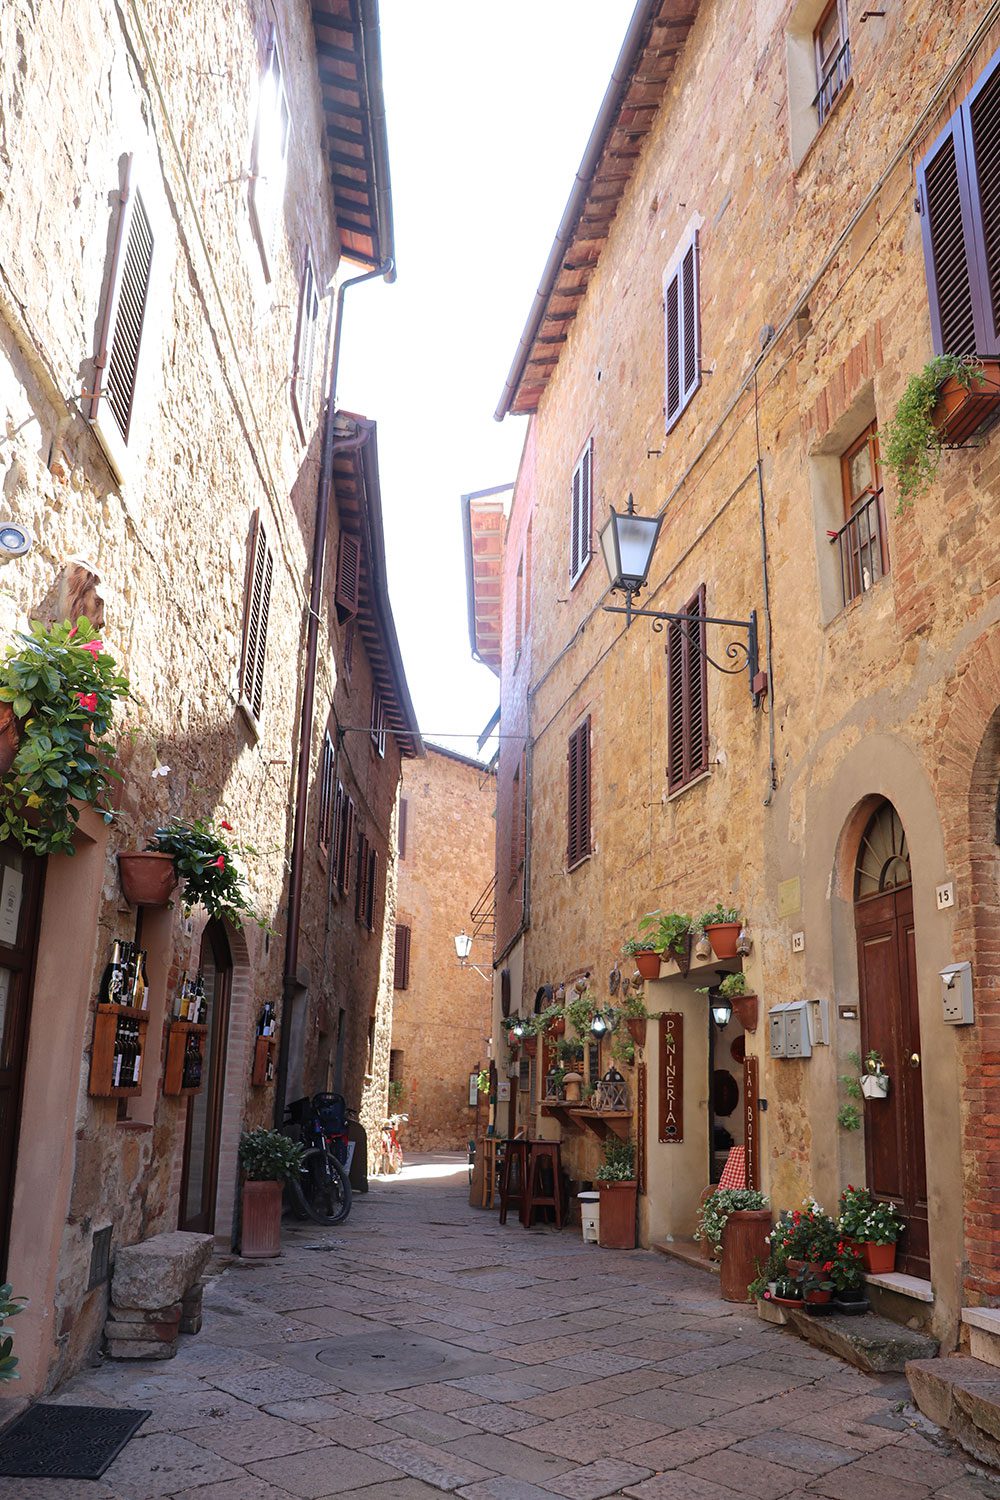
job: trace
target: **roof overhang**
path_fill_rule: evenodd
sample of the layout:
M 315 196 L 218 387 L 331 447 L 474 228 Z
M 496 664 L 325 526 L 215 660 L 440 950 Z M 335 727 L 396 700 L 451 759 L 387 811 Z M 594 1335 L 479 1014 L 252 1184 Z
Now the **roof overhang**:
M 357 620 L 377 690 L 383 703 L 386 729 L 395 737 L 404 758 L 416 758 L 425 753 L 407 683 L 388 594 L 375 422 L 359 416 L 339 412 L 335 420 L 333 478 L 341 529 L 354 533 L 361 538 L 363 559 Z
M 502 578 L 503 544 L 507 503 L 502 497 L 513 491 L 513 483 L 466 494 L 461 497 L 466 577 L 469 634 L 473 657 L 499 676 L 502 650 Z
M 348 258 L 374 268 L 394 262 L 395 252 L 389 165 L 381 65 L 381 51 L 378 0 L 312 0 L 312 16 L 325 126 L 325 146 L 341 251 Z M 394 280 L 394 268 L 386 272 L 386 280 Z
M 495 415 L 499 422 L 506 414 L 533 414 L 555 368 L 602 251 L 621 200 L 627 188 L 699 8 L 700 0 L 638 0 L 609 84 L 579 168 Z

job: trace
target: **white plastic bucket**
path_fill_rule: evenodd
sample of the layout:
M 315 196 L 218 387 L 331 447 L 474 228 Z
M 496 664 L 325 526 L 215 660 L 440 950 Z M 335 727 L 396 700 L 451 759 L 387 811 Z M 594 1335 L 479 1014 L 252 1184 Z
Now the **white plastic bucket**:
M 581 1206 L 582 1228 L 582 1238 L 585 1243 L 598 1243 L 599 1231 L 600 1201 L 600 1194 L 596 1191 L 588 1191 L 577 1194 Z

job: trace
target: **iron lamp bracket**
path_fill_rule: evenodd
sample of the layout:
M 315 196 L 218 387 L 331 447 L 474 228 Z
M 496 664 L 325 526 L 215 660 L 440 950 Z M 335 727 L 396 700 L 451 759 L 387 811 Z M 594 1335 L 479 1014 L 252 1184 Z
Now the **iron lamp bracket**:
M 653 632 L 661 633 L 669 623 L 683 628 L 691 647 L 715 669 L 727 675 L 747 674 L 754 707 L 759 707 L 767 686 L 767 673 L 760 670 L 757 613 L 753 610 L 747 620 L 650 610 L 635 607 L 634 600 L 639 589 L 625 587 L 626 601 L 625 606 L 603 605 L 604 612 L 626 615 L 626 629 L 630 628 L 634 619 L 643 618 L 651 620 Z M 731 640 L 724 648 L 725 659 L 733 665 L 726 665 L 714 658 L 703 644 L 703 628 L 710 625 L 746 632 L 746 640 Z

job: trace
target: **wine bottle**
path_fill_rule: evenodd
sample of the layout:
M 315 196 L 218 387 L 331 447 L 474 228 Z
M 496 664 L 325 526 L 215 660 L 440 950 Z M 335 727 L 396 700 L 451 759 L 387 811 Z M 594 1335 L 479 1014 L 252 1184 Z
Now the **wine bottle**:
M 138 1021 L 133 1022 L 134 1030 L 132 1067 L 132 1086 L 138 1086 L 140 1081 L 142 1061 L 142 1051 L 140 1033 Z
M 112 1087 L 117 1089 L 120 1085 L 123 1057 L 121 1024 L 116 1028 L 114 1046 L 112 1068 Z
M 135 955 L 136 951 L 134 943 L 128 942 L 123 945 L 123 979 L 121 999 L 122 1004 L 130 1006 L 134 1003 L 135 973 Z
M 204 987 L 202 972 L 198 970 L 195 989 L 196 999 L 196 1019 L 198 1024 L 205 1024 L 207 1016 L 207 1000 Z
M 113 943 L 111 957 L 103 975 L 101 989 L 101 1002 L 115 1004 L 120 1003 L 124 981 L 123 954 L 123 944 L 117 938 Z
M 135 948 L 132 967 L 132 992 L 130 1002 L 135 1008 L 145 1010 L 148 1004 L 147 991 L 147 984 L 145 972 L 145 950 Z

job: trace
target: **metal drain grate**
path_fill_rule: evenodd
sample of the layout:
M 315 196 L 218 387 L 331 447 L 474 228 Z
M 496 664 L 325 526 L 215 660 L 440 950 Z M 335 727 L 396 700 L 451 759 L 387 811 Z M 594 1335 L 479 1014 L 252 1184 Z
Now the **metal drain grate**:
M 0 1476 L 96 1479 L 100 1477 L 151 1412 L 147 1410 L 49 1404 L 36 1404 L 0 1435 Z

